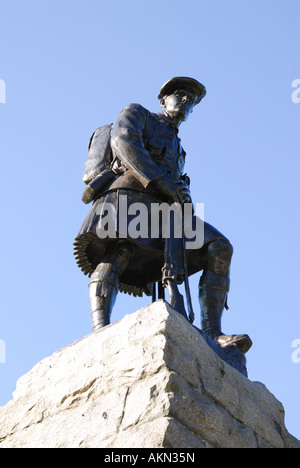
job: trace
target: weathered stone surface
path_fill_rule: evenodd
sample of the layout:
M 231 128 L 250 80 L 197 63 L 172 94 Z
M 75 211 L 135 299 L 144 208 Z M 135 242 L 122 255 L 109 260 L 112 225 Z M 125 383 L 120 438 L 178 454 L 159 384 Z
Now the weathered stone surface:
M 253 382 L 227 364 L 211 349 L 198 331 L 162 300 L 125 317 L 120 321 L 84 338 L 44 359 L 18 381 L 13 400 L 0 409 L 0 448 L 25 447 L 53 447 L 160 448 L 261 447 L 300 448 L 300 442 L 287 432 L 284 422 L 284 411 L 280 402 L 260 383 Z

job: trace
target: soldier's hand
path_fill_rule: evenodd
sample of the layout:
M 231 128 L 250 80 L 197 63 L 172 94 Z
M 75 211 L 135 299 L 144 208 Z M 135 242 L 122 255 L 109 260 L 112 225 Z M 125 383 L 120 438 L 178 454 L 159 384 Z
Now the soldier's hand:
M 177 191 L 180 201 L 181 204 L 188 203 L 192 203 L 192 201 L 189 188 L 186 184 L 179 184 Z
M 182 198 L 180 193 L 179 190 L 179 185 L 175 182 L 170 180 L 167 176 L 163 176 L 155 181 L 155 185 L 158 190 L 168 199 L 178 203 L 182 204 L 181 198 Z

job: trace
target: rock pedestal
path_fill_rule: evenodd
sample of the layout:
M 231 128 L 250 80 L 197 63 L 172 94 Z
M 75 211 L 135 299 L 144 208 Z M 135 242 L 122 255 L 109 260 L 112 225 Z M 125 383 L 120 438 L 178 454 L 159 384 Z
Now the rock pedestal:
M 251 381 L 219 357 L 195 328 L 163 301 L 157 302 L 125 317 L 121 320 L 62 349 L 38 363 L 32 370 L 19 379 L 12 401 L 0 408 L 0 448 L 71 448 L 75 447 L 120 448 L 270 448 L 300 448 L 300 442 L 287 432 L 284 422 L 284 410 L 281 404 L 263 384 Z

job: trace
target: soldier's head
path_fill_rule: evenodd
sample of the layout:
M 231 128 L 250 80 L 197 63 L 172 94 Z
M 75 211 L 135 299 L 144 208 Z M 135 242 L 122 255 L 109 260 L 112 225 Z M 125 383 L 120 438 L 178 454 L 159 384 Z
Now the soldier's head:
M 178 127 L 182 121 L 185 121 L 193 110 L 194 106 L 198 104 L 206 94 L 206 90 L 204 86 L 196 80 L 188 77 L 174 77 L 163 85 L 158 95 L 163 112 L 171 117 Z

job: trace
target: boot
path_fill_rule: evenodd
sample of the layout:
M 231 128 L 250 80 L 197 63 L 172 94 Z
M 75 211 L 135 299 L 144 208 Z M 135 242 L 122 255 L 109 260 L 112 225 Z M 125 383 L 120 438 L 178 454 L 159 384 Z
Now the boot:
M 248 335 L 224 335 L 221 331 L 221 320 L 227 297 L 230 281 L 228 277 L 212 273 L 206 271 L 201 277 L 199 287 L 199 299 L 201 311 L 202 330 L 221 347 L 236 346 L 244 353 L 248 351 L 252 345 L 252 342 Z
M 115 303 L 119 288 L 119 276 L 123 273 L 129 262 L 133 256 L 135 251 L 134 247 L 124 242 L 119 242 L 113 249 L 109 251 L 104 259 L 97 267 L 91 277 L 91 280 L 89 284 L 89 295 L 93 332 L 109 324 L 113 307 Z
M 89 285 L 89 295 L 91 312 L 92 326 L 93 332 L 109 324 L 112 310 L 115 303 L 118 291 L 119 281 L 118 275 L 110 271 L 97 270 L 92 276 Z

